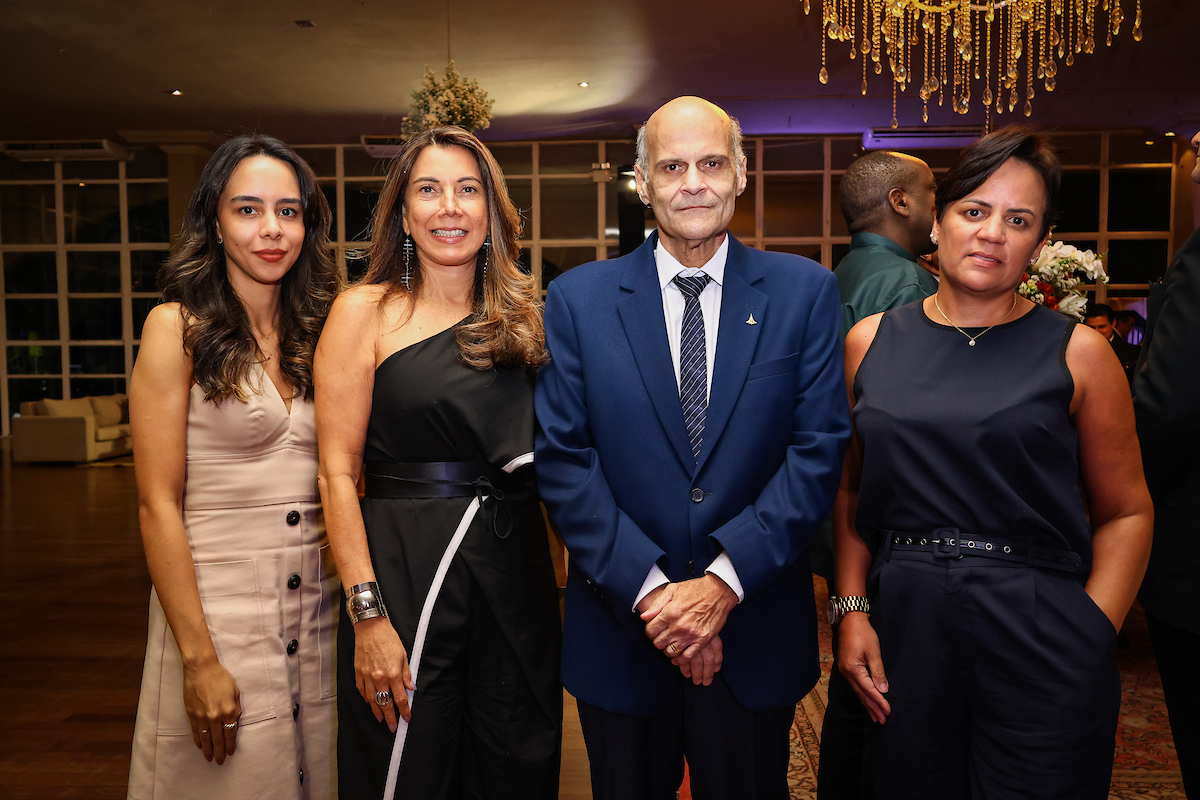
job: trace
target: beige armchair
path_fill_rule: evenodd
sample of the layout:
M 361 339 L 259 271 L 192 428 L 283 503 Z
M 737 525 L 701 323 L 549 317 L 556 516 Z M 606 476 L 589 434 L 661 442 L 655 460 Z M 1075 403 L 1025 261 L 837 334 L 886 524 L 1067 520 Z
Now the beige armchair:
M 13 459 L 20 462 L 87 462 L 128 454 L 133 449 L 128 414 L 128 401 L 125 393 L 106 396 L 88 397 L 66 400 L 47 399 L 20 404 L 20 414 L 11 420 Z

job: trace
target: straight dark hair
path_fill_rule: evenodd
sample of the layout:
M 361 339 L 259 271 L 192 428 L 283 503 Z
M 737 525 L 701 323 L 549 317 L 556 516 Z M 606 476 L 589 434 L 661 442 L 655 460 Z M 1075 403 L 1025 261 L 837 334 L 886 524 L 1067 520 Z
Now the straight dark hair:
M 1027 164 L 1039 173 L 1044 185 L 1046 205 L 1042 221 L 1041 236 L 1048 233 L 1056 215 L 1057 198 L 1061 182 L 1061 166 L 1047 138 L 1031 127 L 1011 125 L 1000 129 L 982 138 L 963 151 L 938 186 L 936 194 L 937 220 L 941 221 L 948 206 L 970 194 L 985 182 L 1008 160 L 1015 159 Z
M 263 359 L 244 308 L 228 279 L 224 249 L 216 233 L 219 200 L 235 168 L 246 159 L 264 155 L 291 166 L 299 184 L 305 234 L 299 257 L 282 281 L 279 316 L 276 327 L 280 351 L 280 369 L 288 384 L 306 399 L 313 397 L 312 365 L 315 346 L 331 303 L 341 287 L 340 273 L 332 259 L 328 232 L 332 215 L 311 167 L 286 144 L 270 136 L 256 134 L 233 137 L 220 146 L 206 164 L 188 204 L 182 228 L 182 240 L 159 271 L 158 286 L 164 302 L 180 302 L 184 319 L 183 346 L 192 359 L 194 378 L 208 401 L 219 402 L 231 396 L 246 399 L 250 367 Z

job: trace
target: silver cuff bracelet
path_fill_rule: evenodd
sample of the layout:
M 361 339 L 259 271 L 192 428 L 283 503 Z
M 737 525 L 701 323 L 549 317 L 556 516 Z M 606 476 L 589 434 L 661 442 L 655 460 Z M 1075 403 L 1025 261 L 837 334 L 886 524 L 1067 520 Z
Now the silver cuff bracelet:
M 353 623 L 377 617 L 388 617 L 377 582 L 368 582 L 351 587 L 349 596 L 346 602 L 347 613 Z

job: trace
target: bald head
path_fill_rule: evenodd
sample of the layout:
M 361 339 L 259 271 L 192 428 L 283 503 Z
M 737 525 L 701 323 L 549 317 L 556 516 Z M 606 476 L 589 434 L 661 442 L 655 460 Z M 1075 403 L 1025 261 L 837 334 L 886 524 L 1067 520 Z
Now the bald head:
M 744 173 L 744 152 L 742 144 L 742 132 L 738 121 L 713 103 L 695 96 L 682 96 L 668 102 L 655 111 L 637 133 L 636 144 L 636 164 L 644 174 L 648 174 L 650 151 L 650 140 L 657 136 L 665 129 L 674 130 L 700 127 L 704 128 L 719 127 L 721 138 L 730 142 L 730 149 L 739 177 Z

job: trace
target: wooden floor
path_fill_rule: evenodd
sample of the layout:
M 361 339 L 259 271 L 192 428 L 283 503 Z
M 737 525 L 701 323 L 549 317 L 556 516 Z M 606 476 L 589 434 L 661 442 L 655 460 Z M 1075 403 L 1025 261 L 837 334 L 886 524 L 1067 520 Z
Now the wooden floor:
M 125 797 L 133 730 L 145 645 L 149 581 L 137 525 L 134 473 L 132 468 L 12 465 L 7 440 L 0 444 L 0 663 L 0 800 L 44 800 L 48 798 L 77 798 L 81 800 L 118 800 Z M 566 696 L 561 799 L 580 800 L 591 798 L 586 757 L 573 701 Z

